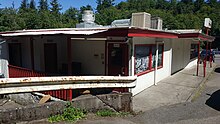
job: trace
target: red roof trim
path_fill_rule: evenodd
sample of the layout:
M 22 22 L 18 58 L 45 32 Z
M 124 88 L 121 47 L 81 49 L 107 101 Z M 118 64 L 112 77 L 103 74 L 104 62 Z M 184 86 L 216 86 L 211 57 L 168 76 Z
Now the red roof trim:
M 184 34 L 179 34 L 179 36 L 177 37 L 182 38 L 198 38 L 203 41 L 207 41 L 211 42 L 214 41 L 215 38 L 211 36 L 206 35 L 198 33 L 188 33 Z
M 150 37 L 165 38 L 178 38 L 177 34 L 168 32 L 156 31 L 149 30 L 137 29 L 130 29 L 128 35 L 130 37 Z
M 172 35 L 164 34 L 166 35 L 162 34 L 150 34 L 136 33 L 129 33 L 128 36 L 131 37 L 151 37 L 164 38 L 178 38 L 178 37 L 174 35 Z

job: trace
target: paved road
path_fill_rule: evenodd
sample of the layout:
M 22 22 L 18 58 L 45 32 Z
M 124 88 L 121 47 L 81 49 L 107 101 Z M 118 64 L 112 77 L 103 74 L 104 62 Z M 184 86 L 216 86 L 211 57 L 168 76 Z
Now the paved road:
M 113 119 L 106 118 L 95 120 L 85 120 L 80 122 L 79 124 L 91 124 L 89 123 L 96 124 L 106 123 L 111 124 L 148 124 L 165 124 L 163 123 L 172 124 L 219 124 L 220 122 L 220 68 L 220 55 L 216 55 L 215 61 L 218 65 L 216 72 L 213 73 L 208 79 L 205 84 L 205 86 L 204 90 L 202 90 L 200 97 L 198 97 L 195 101 L 191 102 L 182 102 L 180 103 L 162 106 L 158 108 L 151 109 L 143 112 L 134 117 L 120 118 L 111 118 Z M 193 83 L 193 81 L 190 82 Z
M 165 123 L 186 124 L 190 123 L 201 124 L 219 124 L 220 122 L 220 82 L 219 84 L 220 77 L 220 73 L 219 73 L 214 72 L 211 76 L 206 83 L 206 87 L 204 91 L 202 93 L 200 97 L 193 102 L 188 102 L 166 106 L 147 111 L 129 120 L 131 120 L 131 121 L 139 124 L 154 123 Z M 220 67 L 216 69 L 220 72 Z

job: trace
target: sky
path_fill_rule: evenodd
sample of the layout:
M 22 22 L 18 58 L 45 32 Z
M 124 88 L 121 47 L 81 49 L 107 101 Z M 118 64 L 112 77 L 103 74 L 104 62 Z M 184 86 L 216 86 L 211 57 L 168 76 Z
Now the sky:
M 97 5 L 96 4 L 96 0 L 58 0 L 60 4 L 61 4 L 63 9 L 61 10 L 62 12 L 66 10 L 70 7 L 72 7 L 70 6 L 77 8 L 78 10 L 81 6 L 85 6 L 89 4 L 90 5 L 94 8 L 92 9 L 95 9 Z M 0 0 L 0 8 L 11 7 L 12 7 L 12 3 L 14 2 L 15 9 L 16 8 L 18 8 L 19 7 L 22 0 Z M 115 0 L 115 2 L 116 4 L 122 1 L 126 1 L 124 0 Z M 39 0 L 35 0 L 36 6 L 38 6 L 38 4 Z M 48 0 L 49 3 L 50 0 Z

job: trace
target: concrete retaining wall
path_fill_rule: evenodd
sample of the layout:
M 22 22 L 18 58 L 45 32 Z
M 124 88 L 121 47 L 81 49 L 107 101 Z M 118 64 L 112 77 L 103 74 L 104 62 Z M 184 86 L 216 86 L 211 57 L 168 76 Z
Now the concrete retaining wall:
M 10 109 L 4 109 L 0 110 L 0 123 L 13 123 L 23 121 L 27 121 L 36 120 L 40 119 L 47 118 L 52 115 L 55 115 L 60 113 L 64 110 L 66 103 L 67 102 L 48 102 L 50 103 L 30 105 L 28 106 Z M 96 96 L 88 95 L 81 96 L 75 99 L 73 99 L 73 106 L 76 107 L 84 109 L 90 112 L 96 112 L 97 110 L 104 109 L 110 109 L 116 111 L 126 111 L 124 112 L 132 111 L 132 94 L 130 93 L 123 93 L 119 94 L 110 94 L 100 95 Z

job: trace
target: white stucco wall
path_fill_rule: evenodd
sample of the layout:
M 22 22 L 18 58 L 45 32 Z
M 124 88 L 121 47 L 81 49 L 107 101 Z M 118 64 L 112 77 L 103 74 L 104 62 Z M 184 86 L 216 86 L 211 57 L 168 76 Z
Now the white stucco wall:
M 72 40 L 72 56 L 73 62 L 80 62 L 81 64 L 82 74 L 95 75 L 104 75 L 105 73 L 105 41 L 90 41 L 76 40 Z
M 20 38 L 19 41 L 21 43 L 21 47 L 22 61 L 22 67 L 26 68 L 30 68 L 31 69 L 32 68 L 31 61 L 31 56 L 30 41 L 29 43 L 30 39 L 29 37 L 22 37 L 24 38 Z
M 78 62 L 82 63 L 82 72 L 83 74 L 96 75 L 104 75 L 105 73 L 105 41 L 94 41 L 71 40 L 72 48 L 72 62 Z M 57 57 L 58 71 L 62 70 L 62 64 L 67 64 L 67 37 L 65 36 L 35 36 L 33 37 L 34 53 L 34 64 L 35 70 L 40 71 L 45 71 L 44 52 L 44 44 L 48 43 L 56 43 L 57 47 Z M 8 40 L 7 43 L 11 43 L 12 41 L 17 43 L 21 43 L 22 62 L 22 66 L 26 68 L 32 68 L 31 57 L 30 41 L 30 37 L 26 37 L 22 38 L 15 38 L 11 40 Z M 7 59 L 8 61 L 8 55 L 4 55 Z M 6 47 L 3 48 L 6 49 Z
M 3 73 L 4 77 L 8 77 L 8 52 L 4 52 L 7 51 L 8 51 L 7 42 L 5 40 L 1 40 L 0 43 L 0 75 L 2 75 Z
M 189 68 L 193 66 L 194 65 L 196 65 L 197 61 L 197 59 L 190 60 L 190 55 L 191 43 L 192 43 L 194 42 L 188 39 L 173 39 L 172 42 L 172 52 L 173 50 L 172 57 L 172 73 L 174 73 L 184 68 Z
M 63 63 L 67 63 L 67 38 L 64 36 L 45 36 L 41 37 L 40 36 L 36 37 L 33 37 L 34 41 L 33 43 L 34 45 L 34 58 L 35 70 L 44 71 L 45 71 L 44 54 L 44 44 L 47 43 L 56 43 L 57 47 L 57 58 L 58 70 L 61 70 L 62 66 Z
M 171 75 L 171 60 L 172 56 L 171 41 L 168 39 L 161 39 L 161 41 L 164 41 L 164 49 L 163 64 L 163 68 L 158 69 L 157 71 L 156 82 L 158 82 L 163 79 Z M 139 93 L 145 89 L 153 85 L 154 85 L 154 71 L 153 71 L 146 74 L 139 76 L 138 75 L 136 87 L 131 89 L 131 93 L 132 92 L 134 96 L 135 95 Z M 133 38 L 133 47 L 137 44 L 156 44 L 156 39 L 154 38 Z M 133 54 L 134 56 L 134 53 Z
M 30 53 L 31 55 L 30 48 L 30 44 L 29 39 L 31 38 L 27 37 L 22 37 L 24 38 L 13 38 L 9 40 L 7 40 L 7 44 L 12 43 L 20 43 L 21 45 L 21 53 L 22 57 L 21 59 L 22 63 L 22 67 L 27 68 L 31 68 L 31 60 Z M 8 61 L 9 59 L 9 52 L 7 52 L 7 55 L 3 55 L 7 58 Z M 8 46 L 4 48 L 6 48 L 7 50 L 5 51 L 8 51 Z
M 160 39 L 160 41 L 163 41 L 164 45 L 163 67 L 163 68 L 158 69 L 156 75 L 156 82 L 158 82 L 163 79 L 170 76 L 173 73 L 181 69 L 185 68 L 189 68 L 197 64 L 197 59 L 190 60 L 190 50 L 192 41 L 188 39 Z M 154 85 L 154 71 L 150 72 L 140 76 L 139 75 L 137 79 L 137 83 L 136 87 L 131 89 L 131 92 L 135 95 L 147 88 L 153 85 Z M 133 38 L 133 49 L 134 49 L 135 44 L 156 44 L 155 40 L 159 40 L 158 39 L 150 38 Z M 134 69 L 131 70 L 134 71 Z

